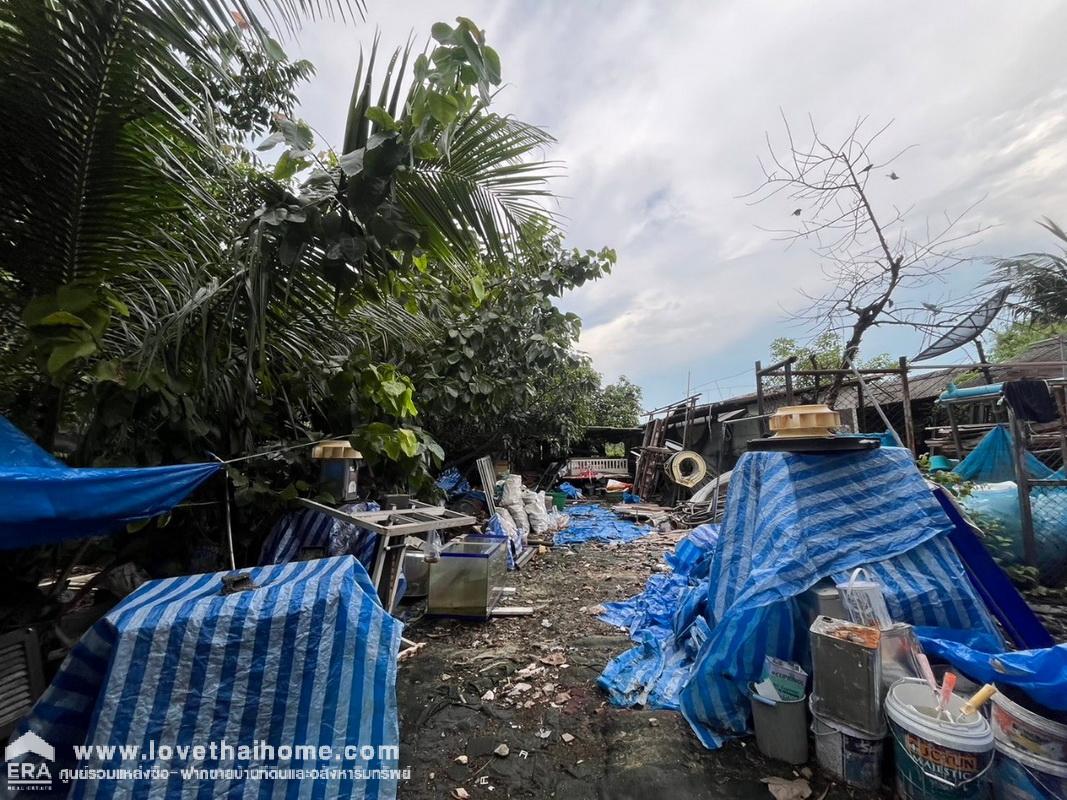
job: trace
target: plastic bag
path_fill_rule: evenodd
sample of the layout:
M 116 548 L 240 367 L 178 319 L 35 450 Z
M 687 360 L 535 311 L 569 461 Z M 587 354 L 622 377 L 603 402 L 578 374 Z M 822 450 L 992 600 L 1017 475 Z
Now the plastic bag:
M 519 533 L 523 535 L 527 534 L 530 529 L 530 525 L 528 516 L 522 503 L 514 505 L 508 505 L 504 506 L 510 514 Z
M 513 538 L 517 535 L 518 529 L 513 517 L 506 507 L 497 507 L 497 516 L 500 522 L 502 528 L 506 536 Z
M 541 534 L 547 531 L 549 526 L 548 519 L 548 513 L 545 507 L 545 497 L 544 492 L 536 493 L 527 489 L 524 493 L 524 509 L 527 515 L 531 532 L 535 534 Z
M 548 516 L 548 530 L 552 532 L 556 532 L 564 529 L 568 526 L 570 519 L 569 515 L 554 509 Z
M 861 567 L 852 571 L 849 582 L 836 585 L 852 622 L 882 630 L 892 627 L 893 623 L 883 595 L 881 584 L 870 580 L 866 570 Z
M 431 563 L 439 561 L 442 548 L 442 543 L 440 535 L 438 531 L 434 530 L 428 533 L 424 549 L 424 561 Z
M 512 507 L 518 505 L 522 506 L 524 488 L 519 475 L 510 474 L 505 478 L 501 501 L 501 504 L 507 507 Z

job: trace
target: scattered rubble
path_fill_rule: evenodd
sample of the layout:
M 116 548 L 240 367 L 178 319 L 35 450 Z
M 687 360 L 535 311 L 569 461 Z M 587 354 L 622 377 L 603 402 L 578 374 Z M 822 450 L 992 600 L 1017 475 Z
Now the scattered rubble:
M 778 774 L 792 779 L 796 776 L 739 740 L 713 752 L 703 749 L 679 713 L 613 707 L 595 683 L 607 662 L 632 646 L 628 635 L 597 620 L 603 604 L 638 594 L 669 545 L 647 543 L 656 533 L 611 550 L 597 543 L 586 543 L 564 555 L 564 548 L 554 548 L 508 578 L 518 588 L 516 599 L 539 610 L 536 617 L 495 619 L 482 623 L 427 618 L 409 625 L 411 635 L 430 644 L 398 670 L 397 691 L 401 720 L 401 766 L 412 766 L 412 778 L 399 787 L 404 800 L 464 799 L 448 787 L 464 787 L 468 798 L 500 797 L 535 800 L 552 797 L 594 800 L 599 797 L 639 798 L 650 793 L 679 799 L 705 797 L 713 785 L 723 798 L 746 800 L 772 797 L 759 777 Z M 830 787 L 826 800 L 873 800 L 880 795 L 849 790 L 818 773 L 808 779 L 817 799 L 824 788 Z M 510 751 L 506 758 L 493 751 L 505 741 Z M 541 617 L 551 622 L 552 628 L 541 628 Z M 521 683 L 530 688 L 509 695 Z M 611 574 L 612 581 L 601 582 L 601 574 Z

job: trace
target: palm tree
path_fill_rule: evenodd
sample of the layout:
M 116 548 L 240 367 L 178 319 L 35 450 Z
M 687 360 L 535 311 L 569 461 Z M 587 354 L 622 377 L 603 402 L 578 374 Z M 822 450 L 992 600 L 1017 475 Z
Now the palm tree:
M 1046 218 L 1039 224 L 1056 238 L 1060 246 L 1060 252 L 1041 252 L 1027 253 L 997 262 L 990 282 L 1012 286 L 1010 306 L 1017 318 L 1036 325 L 1060 323 L 1067 319 L 1067 233 L 1050 219 Z
M 205 73 L 227 82 L 217 44 L 237 22 L 254 37 L 269 45 L 266 24 L 288 32 L 319 11 L 346 18 L 362 12 L 361 0 L 265 0 L 258 15 L 245 0 L 10 0 L 0 6 L 0 101 L 7 110 L 0 121 L 0 143 L 11 156 L 0 195 L 0 275 L 4 287 L 0 316 L 18 344 L 30 344 L 30 361 L 19 347 L 5 347 L 2 371 L 26 375 L 36 361 L 47 398 L 41 440 L 50 445 L 62 415 L 63 393 L 75 365 L 100 351 L 114 317 L 125 317 L 130 309 L 114 286 L 125 277 L 156 275 L 161 266 L 182 264 L 217 249 L 218 229 L 210 220 L 222 217 L 215 188 L 226 167 L 213 109 L 205 101 Z M 24 325 L 7 326 L 20 315 Z
M 14 0 L 0 7 L 0 50 L 4 68 L 0 96 L 11 110 L 0 122 L 1 141 L 12 155 L 0 201 L 0 320 L 13 335 L 0 349 L 0 404 L 41 408 L 39 439 L 50 446 L 65 411 L 94 391 L 82 453 L 88 459 L 115 438 L 103 412 L 143 415 L 140 397 L 147 388 L 165 418 L 177 416 L 194 452 L 204 437 L 227 452 L 250 446 L 265 405 L 279 404 L 292 432 L 306 428 L 329 399 L 328 375 L 356 351 L 384 338 L 433 339 L 432 325 L 399 296 L 415 244 L 462 276 L 483 260 L 506 263 L 506 243 L 540 207 L 547 171 L 528 157 L 551 139 L 536 128 L 487 112 L 487 86 L 499 82 L 499 62 L 471 23 L 435 27 L 435 34 L 455 41 L 415 60 L 416 74 L 400 106 L 401 80 L 409 55 L 393 54 L 375 107 L 371 93 L 374 56 L 358 72 L 339 166 L 320 165 L 299 193 L 235 159 L 220 94 L 236 80 L 227 69 L 235 23 L 267 53 L 278 50 L 266 27 L 292 32 L 303 18 L 321 10 L 346 18 L 362 11 L 360 0 L 268 0 L 259 18 L 244 0 Z M 352 168 L 353 156 L 372 166 L 384 141 L 395 157 L 382 175 Z M 467 48 L 464 64 L 445 62 L 460 45 Z M 419 111 L 452 102 L 443 118 Z M 330 226 L 342 216 L 342 239 Z M 239 229 L 253 216 L 247 236 Z

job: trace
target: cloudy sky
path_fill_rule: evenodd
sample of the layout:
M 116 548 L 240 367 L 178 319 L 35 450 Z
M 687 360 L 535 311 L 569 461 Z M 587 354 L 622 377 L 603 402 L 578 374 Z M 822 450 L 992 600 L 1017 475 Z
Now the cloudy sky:
M 688 376 L 710 400 L 752 390 L 752 362 L 768 357 L 767 345 L 777 336 L 807 336 L 788 316 L 804 304 L 797 289 L 819 290 L 820 262 L 804 246 L 789 248 L 765 230 L 791 221 L 782 203 L 751 205 L 738 197 L 759 185 L 765 133 L 781 140 L 780 110 L 799 128 L 811 117 L 828 139 L 842 138 L 858 116 L 869 116 L 873 127 L 894 121 L 877 150 L 885 158 L 906 145 L 917 145 L 893 165 L 901 180 L 874 175 L 869 188 L 879 209 L 915 207 L 908 220 L 919 229 L 945 212 L 958 213 L 982 200 L 967 222 L 990 227 L 973 252 L 977 257 L 1006 255 L 1052 245 L 1033 221 L 1046 215 L 1067 223 L 1067 59 L 1062 50 L 1067 4 L 1056 2 L 812 2 L 594 0 L 369 0 L 366 24 L 311 24 L 286 49 L 315 63 L 318 76 L 301 91 L 301 114 L 334 144 L 340 139 L 358 52 L 380 28 L 383 44 L 402 44 L 411 31 L 422 41 L 434 21 L 472 17 L 501 55 L 506 86 L 495 108 L 544 127 L 559 141 L 548 156 L 566 163 L 566 176 L 555 185 L 570 244 L 582 248 L 615 247 L 619 261 L 612 276 L 567 296 L 562 303 L 585 320 L 581 345 L 608 380 L 623 372 L 643 387 L 649 408 L 683 396 Z M 922 343 L 916 336 L 897 329 L 872 336 L 864 352 L 913 355 Z M 986 266 L 980 258 L 953 277 L 950 285 L 929 288 L 929 300 L 974 290 Z

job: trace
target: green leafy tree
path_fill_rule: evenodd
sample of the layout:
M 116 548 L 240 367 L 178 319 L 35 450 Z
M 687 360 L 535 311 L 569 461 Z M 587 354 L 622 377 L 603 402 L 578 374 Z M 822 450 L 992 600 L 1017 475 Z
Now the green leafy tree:
M 793 357 L 798 358 L 794 368 L 798 370 L 811 370 L 818 369 L 835 370 L 841 367 L 843 355 L 843 345 L 840 337 L 834 332 L 824 332 L 816 337 L 807 344 L 799 344 L 794 338 L 780 337 L 772 341 L 769 348 L 772 361 L 777 362 Z M 880 354 L 869 359 L 862 359 L 857 355 L 853 361 L 858 369 L 871 369 L 896 368 L 896 364 L 888 354 Z M 798 376 L 793 379 L 794 391 L 812 391 L 815 387 L 815 378 L 808 376 Z M 779 389 L 784 387 L 784 379 L 777 377 L 765 378 L 765 385 L 771 388 Z M 825 389 L 830 386 L 830 381 L 824 378 L 820 386 Z
M 593 424 L 610 427 L 636 427 L 640 422 L 642 392 L 640 387 L 633 383 L 624 375 L 620 375 L 616 382 L 602 387 L 596 397 Z
M 1062 320 L 1058 322 L 1036 323 L 1021 321 L 1012 322 L 1006 329 L 995 332 L 993 336 L 994 342 L 991 358 L 993 362 L 1005 362 L 1015 359 L 1036 343 L 1058 335 L 1067 335 L 1067 320 Z
M 375 83 L 375 47 L 357 75 L 342 149 L 318 150 L 309 126 L 291 116 L 295 89 L 309 65 L 289 62 L 265 29 L 272 19 L 288 31 L 304 7 L 353 9 L 345 3 L 267 2 L 262 22 L 240 1 L 236 28 L 227 8 L 211 0 L 130 3 L 17 0 L 0 8 L 0 56 L 7 74 L 26 78 L 2 83 L 4 98 L 24 119 L 3 121 L 5 142 L 20 157 L 10 171 L 0 227 L 0 318 L 13 334 L 0 345 L 0 407 L 50 445 L 61 422 L 78 436 L 77 464 L 148 464 L 238 455 L 326 435 L 350 436 L 367 457 L 372 478 L 381 487 L 422 488 L 444 452 L 427 431 L 450 436 L 466 410 L 497 423 L 504 437 L 527 431 L 520 412 L 555 366 L 572 364 L 579 320 L 556 309 L 550 298 L 607 270 L 615 254 L 567 251 L 541 207 L 550 170 L 539 156 L 548 134 L 489 110 L 492 89 L 500 84 L 499 59 L 469 20 L 434 27 L 435 46 L 412 62 L 405 51 L 395 53 Z M 241 504 L 239 531 L 252 530 L 277 509 L 269 501 L 307 491 L 312 479 L 305 451 L 293 452 L 231 468 Z M 268 168 L 239 143 L 270 125 L 264 148 L 282 147 L 280 159 Z M 509 359 L 493 370 L 467 354 L 498 355 L 491 338 L 506 342 Z M 218 532 L 220 519 L 198 515 L 204 533 Z M 441 405 L 451 388 L 457 394 L 452 410 Z
M 507 261 L 483 263 L 482 271 L 468 280 L 444 270 L 426 269 L 417 295 L 426 306 L 426 315 L 438 323 L 443 335 L 433 348 L 404 347 L 401 363 L 417 384 L 420 401 L 426 410 L 425 428 L 435 433 L 453 460 L 501 447 L 517 454 L 539 452 L 545 443 L 555 452 L 566 448 L 592 420 L 590 402 L 599 386 L 599 376 L 575 350 L 581 322 L 576 315 L 560 311 L 553 301 L 565 292 L 608 273 L 616 257 L 610 249 L 580 251 L 563 247 L 561 234 L 543 217 L 526 224 Z
M 77 393 L 88 368 L 131 311 L 115 284 L 134 275 L 146 280 L 217 250 L 220 237 L 216 191 L 228 168 L 211 107 L 204 103 L 202 76 L 210 75 L 216 88 L 230 85 L 233 75 L 225 66 L 224 39 L 231 33 L 235 6 L 258 46 L 269 44 L 264 23 L 244 0 L 175 0 L 171 2 L 13 0 L 0 6 L 0 61 L 7 79 L 0 82 L 0 99 L 11 112 L 0 121 L 0 142 L 6 151 L 20 154 L 5 169 L 5 191 L 0 199 L 0 272 L 4 277 L 0 318 L 17 342 L 5 351 L 0 371 L 28 376 L 37 386 L 15 388 L 19 400 L 35 397 L 41 441 L 50 446 L 62 418 L 68 393 Z M 262 17 L 284 31 L 295 30 L 302 18 L 324 10 L 346 16 L 361 10 L 356 0 L 333 0 L 324 4 L 269 0 L 259 5 Z

